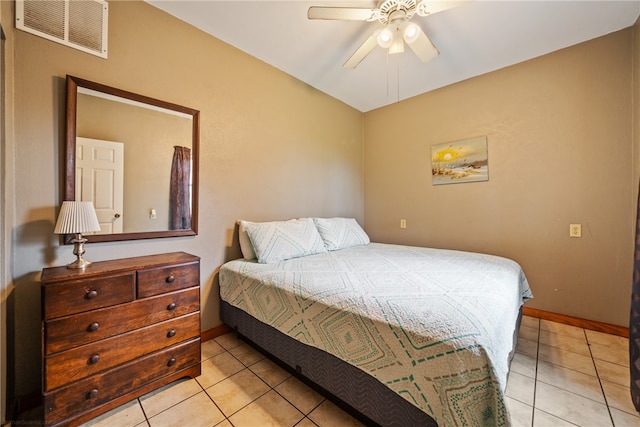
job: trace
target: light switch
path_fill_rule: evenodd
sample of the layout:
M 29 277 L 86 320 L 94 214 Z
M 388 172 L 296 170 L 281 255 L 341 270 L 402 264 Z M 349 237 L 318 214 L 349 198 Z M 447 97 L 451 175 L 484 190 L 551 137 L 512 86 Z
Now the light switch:
M 569 236 L 571 237 L 580 238 L 581 236 L 581 224 L 570 224 L 570 231 Z

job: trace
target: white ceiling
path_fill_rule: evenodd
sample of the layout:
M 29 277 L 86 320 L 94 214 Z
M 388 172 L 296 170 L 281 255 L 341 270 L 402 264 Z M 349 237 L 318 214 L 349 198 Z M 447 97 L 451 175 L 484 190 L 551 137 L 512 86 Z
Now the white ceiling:
M 409 48 L 400 54 L 388 55 L 385 49 L 378 47 L 352 71 L 341 66 L 380 23 L 376 22 L 307 20 L 307 10 L 311 6 L 377 7 L 379 2 L 364 0 L 340 1 L 333 0 L 295 1 L 267 0 L 258 1 L 188 0 L 146 0 L 151 4 L 186 22 L 291 75 L 363 112 L 387 105 L 441 87 L 523 61 L 634 25 L 640 13 L 640 1 L 493 1 L 479 0 L 464 2 L 458 6 L 426 17 L 414 16 L 412 20 L 419 24 L 441 53 L 428 63 L 422 63 Z

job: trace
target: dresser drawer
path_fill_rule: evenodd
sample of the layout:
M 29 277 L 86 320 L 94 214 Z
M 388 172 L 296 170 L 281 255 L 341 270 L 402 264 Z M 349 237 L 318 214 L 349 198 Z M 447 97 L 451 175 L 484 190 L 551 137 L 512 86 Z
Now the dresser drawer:
M 45 321 L 44 326 L 44 353 L 48 355 L 73 348 L 166 320 L 185 315 L 199 310 L 200 288 L 196 287 L 139 300 L 124 305 L 120 305 Z
M 152 354 L 118 367 L 82 380 L 44 395 L 44 416 L 46 425 L 54 424 L 74 414 L 85 412 L 110 401 L 114 398 L 137 389 L 153 381 L 200 363 L 200 338 L 192 340 Z
M 199 263 L 141 270 L 137 272 L 137 286 L 138 298 L 143 298 L 188 287 L 199 286 L 200 280 Z
M 200 335 L 200 312 L 194 313 L 159 323 L 69 350 L 50 356 L 45 357 L 44 367 L 45 371 L 44 390 L 48 391 L 80 379 L 84 378 L 145 355 Z
M 110 275 L 94 278 L 72 280 L 44 286 L 43 291 L 43 300 L 47 302 L 43 307 L 43 316 L 45 320 L 128 302 L 133 301 L 135 294 L 135 273 L 128 273 L 119 275 Z

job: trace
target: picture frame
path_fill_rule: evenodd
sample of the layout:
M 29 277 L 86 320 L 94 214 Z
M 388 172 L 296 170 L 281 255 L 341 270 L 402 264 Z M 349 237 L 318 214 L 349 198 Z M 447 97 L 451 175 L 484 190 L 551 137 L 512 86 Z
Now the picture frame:
M 431 148 L 431 159 L 432 185 L 442 185 L 460 183 L 488 181 L 489 178 L 487 136 L 482 136 L 469 139 L 453 142 L 434 145 Z

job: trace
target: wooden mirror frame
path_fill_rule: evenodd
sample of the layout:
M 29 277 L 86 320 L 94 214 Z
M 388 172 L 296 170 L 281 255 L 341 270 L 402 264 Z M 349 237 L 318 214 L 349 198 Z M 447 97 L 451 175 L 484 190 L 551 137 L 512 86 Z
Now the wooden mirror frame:
M 99 92 L 174 111 L 192 116 L 192 186 L 191 229 L 158 231 L 136 232 L 107 234 L 83 235 L 89 242 L 99 242 L 133 240 L 159 238 L 190 236 L 197 236 L 198 214 L 199 126 L 199 111 L 197 110 L 163 101 L 100 84 L 72 76 L 67 75 L 66 80 L 66 137 L 64 201 L 75 201 L 76 157 L 76 136 L 77 103 L 78 87 L 84 88 Z M 74 235 L 67 235 L 64 239 L 69 244 Z

